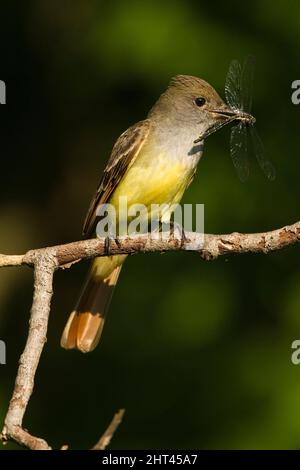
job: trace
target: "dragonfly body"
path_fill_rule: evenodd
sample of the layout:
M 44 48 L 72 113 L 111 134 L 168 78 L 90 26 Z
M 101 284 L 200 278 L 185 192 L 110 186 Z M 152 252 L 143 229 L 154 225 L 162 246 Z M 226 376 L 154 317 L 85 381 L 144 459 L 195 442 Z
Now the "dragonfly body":
M 244 181 L 248 178 L 249 172 L 248 145 L 248 134 L 250 133 L 253 148 L 257 161 L 264 172 L 269 179 L 274 179 L 275 175 L 275 171 L 273 166 L 270 161 L 266 158 L 262 142 L 254 126 L 256 119 L 250 114 L 252 105 L 252 93 L 254 70 L 254 56 L 248 56 L 242 66 L 239 61 L 233 60 L 230 65 L 226 79 L 225 86 L 225 94 L 228 105 L 235 111 L 236 115 L 235 120 L 238 124 L 232 128 L 231 132 L 230 145 L 231 155 L 234 165 L 241 180 Z
M 230 145 L 231 157 L 239 177 L 243 182 L 248 178 L 249 174 L 248 143 L 248 134 L 250 134 L 253 148 L 257 161 L 264 172 L 269 179 L 274 179 L 275 175 L 275 171 L 273 166 L 270 161 L 266 158 L 262 142 L 254 126 L 256 119 L 251 113 L 252 101 L 252 86 L 254 71 L 254 60 L 253 56 L 248 56 L 242 66 L 237 60 L 233 60 L 230 65 L 226 79 L 225 86 L 225 92 L 227 104 L 226 108 L 214 110 L 216 114 L 220 114 L 228 117 L 226 124 L 229 122 L 235 123 L 231 130 Z M 199 137 L 195 142 L 196 143 L 207 137 L 225 124 L 221 122 Z
M 237 110 L 236 119 L 234 119 L 241 122 L 245 125 L 254 125 L 256 121 L 255 117 L 250 114 L 240 110 Z

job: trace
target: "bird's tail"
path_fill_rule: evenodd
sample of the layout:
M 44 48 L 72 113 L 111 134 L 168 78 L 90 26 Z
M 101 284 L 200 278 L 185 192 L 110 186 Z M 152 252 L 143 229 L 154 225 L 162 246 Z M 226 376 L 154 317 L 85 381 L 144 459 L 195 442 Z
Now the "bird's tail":
M 78 349 L 83 352 L 90 352 L 96 347 L 100 339 L 105 319 L 115 286 L 117 282 L 123 263 L 126 259 L 126 255 L 118 255 L 120 256 L 101 257 L 95 258 L 92 263 L 87 279 L 80 297 L 75 309 L 70 315 L 62 335 L 61 342 L 61 346 L 66 349 Z

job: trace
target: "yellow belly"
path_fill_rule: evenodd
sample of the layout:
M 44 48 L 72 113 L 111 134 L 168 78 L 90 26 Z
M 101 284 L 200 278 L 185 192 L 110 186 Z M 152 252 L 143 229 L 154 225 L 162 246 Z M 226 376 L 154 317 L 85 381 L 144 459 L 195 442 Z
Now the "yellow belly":
M 162 157 L 147 161 L 140 161 L 136 163 L 127 171 L 122 180 L 114 192 L 110 202 L 117 208 L 119 204 L 119 197 L 126 197 L 128 206 L 135 204 L 142 204 L 149 208 L 151 204 L 174 204 L 179 203 L 188 183 L 192 173 L 191 169 L 186 167 L 182 162 L 173 162 L 168 159 Z

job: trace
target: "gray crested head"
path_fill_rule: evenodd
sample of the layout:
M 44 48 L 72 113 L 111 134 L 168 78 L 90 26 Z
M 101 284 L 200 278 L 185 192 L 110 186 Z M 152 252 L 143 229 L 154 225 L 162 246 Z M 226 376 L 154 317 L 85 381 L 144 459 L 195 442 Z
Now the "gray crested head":
M 237 119 L 237 112 L 228 107 L 212 86 L 204 80 L 197 77 L 185 75 L 178 75 L 172 78 L 166 91 L 160 96 L 158 100 L 150 111 L 148 117 L 154 122 L 165 128 L 171 127 L 177 129 L 181 128 L 192 133 L 195 140 L 199 141 L 229 122 Z

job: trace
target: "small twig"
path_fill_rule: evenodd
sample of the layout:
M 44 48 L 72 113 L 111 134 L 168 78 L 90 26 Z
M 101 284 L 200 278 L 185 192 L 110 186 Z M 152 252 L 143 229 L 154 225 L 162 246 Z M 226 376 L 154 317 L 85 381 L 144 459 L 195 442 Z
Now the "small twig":
M 18 266 L 23 264 L 23 261 L 24 255 L 6 255 L 0 254 L 0 265 L 1 267 Z
M 91 450 L 105 450 L 108 445 L 109 445 L 111 440 L 120 424 L 121 424 L 125 411 L 125 409 L 120 409 L 114 416 L 111 422 L 106 430 L 95 445 L 93 446 Z

